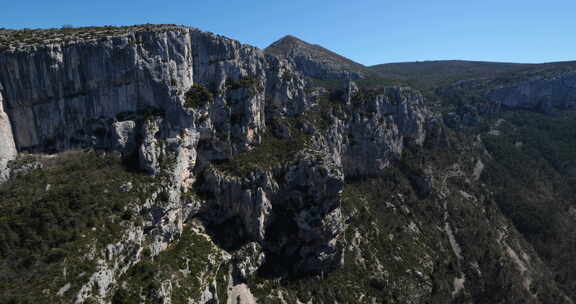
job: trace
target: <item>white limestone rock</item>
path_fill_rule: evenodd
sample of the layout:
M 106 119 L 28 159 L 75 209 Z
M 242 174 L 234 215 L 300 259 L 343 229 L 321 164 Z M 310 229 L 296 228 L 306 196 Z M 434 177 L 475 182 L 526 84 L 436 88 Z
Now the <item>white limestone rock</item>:
M 10 172 L 9 173 L 8 163 L 12 160 L 16 158 L 17 154 L 16 146 L 15 145 L 10 120 L 8 116 L 4 110 L 4 102 L 2 96 L 2 88 L 0 85 L 0 183 L 5 182 L 9 178 Z

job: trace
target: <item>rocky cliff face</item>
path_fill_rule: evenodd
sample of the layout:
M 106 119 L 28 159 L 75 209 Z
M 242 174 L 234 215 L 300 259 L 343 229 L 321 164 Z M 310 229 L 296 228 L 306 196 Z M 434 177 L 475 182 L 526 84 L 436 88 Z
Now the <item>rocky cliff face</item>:
M 445 87 L 436 88 L 437 93 L 447 99 L 456 99 L 462 102 L 485 100 L 490 102 L 482 107 L 487 108 L 492 108 L 488 110 L 478 109 L 482 112 L 489 112 L 494 113 L 493 109 L 497 107 L 504 107 L 510 109 L 522 109 L 538 111 L 545 113 L 549 113 L 554 110 L 568 110 L 574 108 L 574 101 L 576 93 L 574 84 L 576 77 L 575 67 L 569 62 L 564 67 L 559 63 L 536 65 L 530 69 L 525 67 L 526 71 L 514 72 L 491 78 L 487 77 L 457 81 Z
M 8 163 L 16 158 L 17 153 L 14 141 L 11 124 L 8 115 L 4 111 L 4 103 L 3 98 L 1 92 L 1 85 L 0 88 L 0 183 L 5 182 L 9 176 Z
M 6 282 L 24 267 L 57 271 L 38 270 L 38 292 L 31 295 L 56 302 L 95 303 L 303 303 L 379 303 L 485 303 L 522 298 L 528 303 L 573 303 L 550 279 L 552 273 L 493 202 L 494 194 L 479 181 L 491 156 L 480 137 L 464 137 L 443 126 L 441 113 L 432 110 L 420 93 L 407 87 L 359 88 L 352 82 L 343 83 L 346 93 L 339 97 L 321 88 L 313 88 L 304 76 L 343 79 L 341 67 L 282 56 L 277 57 L 221 36 L 181 26 L 142 26 L 107 30 L 79 29 L 73 38 L 63 41 L 58 31 L 33 33 L 33 37 L 47 36 L 48 43 L 29 42 L 8 44 L 0 53 L 0 182 L 8 179 L 11 167 L 14 174 L 0 190 L 11 202 L 22 194 L 16 186 L 27 181 L 34 189 L 39 205 L 62 199 L 74 215 L 77 201 L 94 189 L 118 200 L 99 223 L 75 230 L 75 235 L 65 239 L 67 252 L 47 247 L 47 257 L 38 260 L 21 260 L 16 249 L 0 247 L 0 262 L 15 266 L 0 279 Z M 78 183 L 87 192 L 78 192 L 64 177 L 67 169 L 54 169 L 49 159 L 68 160 L 66 150 L 96 149 L 106 156 L 77 151 L 98 165 L 89 169 L 99 172 L 114 162 L 107 156 L 119 154 L 132 171 L 113 171 L 104 181 Z M 11 246 L 20 246 L 13 235 L 29 238 L 16 222 L 0 226 L 0 236 Z M 18 301 L 19 295 L 14 284 L 6 284 L 0 295 Z
M 240 88 L 228 89 L 227 84 L 246 78 L 254 78 L 254 89 L 257 85 L 270 86 L 274 80 L 268 80 L 265 71 L 269 64 L 262 53 L 258 50 L 221 37 L 185 28 L 170 28 L 162 30 L 132 32 L 99 40 L 80 41 L 76 43 L 32 46 L 4 51 L 0 60 L 2 64 L 1 79 L 6 106 L 14 126 L 16 142 L 19 150 L 42 151 L 49 149 L 57 151 L 94 144 L 104 146 L 109 145 L 104 140 L 109 131 L 109 121 L 127 121 L 132 115 L 163 114 L 173 125 L 194 126 L 194 113 L 186 113 L 184 95 L 194 82 L 209 88 L 214 92 L 214 104 L 223 104 L 224 93 L 242 94 Z M 239 110 L 263 111 L 264 88 L 254 94 L 251 107 Z M 253 125 L 253 129 L 262 127 L 262 113 L 254 113 L 258 120 L 244 123 Z M 249 138 L 248 143 L 255 139 Z
M 259 50 L 219 36 L 184 27 L 164 26 L 145 29 L 132 29 L 98 39 L 82 39 L 78 41 L 12 47 L 0 53 L 0 76 L 2 103 L 1 120 L 2 150 L 0 166 L 3 181 L 8 176 L 7 163 L 15 157 L 15 152 L 52 153 L 76 149 L 89 148 L 120 151 L 128 159 L 137 159 L 140 168 L 160 179 L 158 186 L 139 213 L 149 219 L 147 237 L 151 254 L 156 255 L 167 248 L 182 232 L 184 221 L 198 212 L 199 200 L 184 200 L 183 194 L 188 193 L 196 178 L 193 172 L 199 159 L 198 166 L 202 167 L 214 161 L 227 159 L 260 143 L 262 134 L 266 131 L 266 114 L 293 115 L 304 111 L 309 102 L 304 92 L 304 81 L 283 61 L 265 55 Z M 101 268 L 78 294 L 77 301 L 82 302 L 92 296 L 103 299 L 109 295 L 109 288 L 127 268 L 101 262 Z M 142 230 L 127 232 L 126 238 L 115 245 L 119 250 L 112 255 L 121 258 L 142 244 Z M 236 205 L 246 222 L 256 213 Z M 93 292 L 93 284 L 100 286 L 98 295 Z M 129 264 L 138 262 L 138 255 Z
M 549 112 L 553 109 L 561 109 L 574 108 L 576 105 L 576 72 L 569 72 L 546 77 L 541 77 L 531 80 L 523 81 L 514 85 L 504 86 L 493 89 L 487 93 L 487 97 L 494 100 L 502 103 L 502 105 L 512 108 L 520 108 L 540 110 L 545 112 Z

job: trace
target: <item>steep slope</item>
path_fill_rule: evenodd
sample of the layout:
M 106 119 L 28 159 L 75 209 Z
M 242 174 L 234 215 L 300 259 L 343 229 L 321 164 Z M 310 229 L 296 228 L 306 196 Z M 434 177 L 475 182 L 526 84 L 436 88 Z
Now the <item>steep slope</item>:
M 573 275 L 561 265 L 572 263 L 573 183 L 563 177 L 572 171 L 570 144 L 558 139 L 541 144 L 528 144 L 534 129 L 521 132 L 523 117 L 515 121 L 495 102 L 486 105 L 460 94 L 465 85 L 438 96 L 464 99 L 457 112 L 444 112 L 411 88 L 342 81 L 341 88 L 313 87 L 304 76 L 343 79 L 354 65 L 322 49 L 298 62 L 297 56 L 275 56 L 224 37 L 186 27 L 170 25 L 1 32 L 0 78 L 4 125 L 0 140 L 15 147 L 1 150 L 5 168 L 0 167 L 7 180 L 0 188 L 0 298 L 13 303 L 336 303 L 573 303 Z M 556 133 L 547 123 L 570 126 L 573 116 L 567 115 L 566 121 L 547 121 L 537 128 Z M 530 148 L 525 151 L 508 151 L 502 147 L 516 146 L 516 136 Z M 533 149 L 550 145 L 559 148 L 534 154 Z M 544 176 L 554 176 L 553 183 L 539 185 Z M 471 118 L 471 109 L 490 109 Z M 526 167 L 520 176 L 513 176 L 517 166 Z M 545 247 L 551 236 L 560 245 Z M 544 203 L 553 213 L 542 213 Z M 498 175 L 511 176 L 502 182 Z
M 322 47 L 318 45 L 310 44 L 295 37 L 288 35 L 273 43 L 265 49 L 266 53 L 293 60 L 298 70 L 306 76 L 319 79 L 345 79 L 349 77 L 354 79 L 366 77 L 368 73 L 367 69 L 362 65 Z
M 574 256 L 576 209 L 574 198 L 576 191 L 575 167 L 576 151 L 576 138 L 574 130 L 576 126 L 576 113 L 572 110 L 564 110 L 553 115 L 521 110 L 503 112 L 500 123 L 485 140 L 487 148 L 496 160 L 488 169 L 485 181 L 497 193 L 496 202 L 519 230 L 534 247 L 538 253 L 554 272 L 554 278 L 565 291 L 574 297 Z
M 453 128 L 472 134 L 482 134 L 486 147 L 492 158 L 487 167 L 483 180 L 495 194 L 495 201 L 499 207 L 532 246 L 551 270 L 558 285 L 574 298 L 573 275 L 571 270 L 573 251 L 575 222 L 573 214 L 574 205 L 573 198 L 576 187 L 574 183 L 573 168 L 575 137 L 573 131 L 576 118 L 573 108 L 576 98 L 574 87 L 574 62 L 537 65 L 530 69 L 501 75 L 495 78 L 464 80 L 437 91 L 447 110 L 444 115 L 446 123 Z

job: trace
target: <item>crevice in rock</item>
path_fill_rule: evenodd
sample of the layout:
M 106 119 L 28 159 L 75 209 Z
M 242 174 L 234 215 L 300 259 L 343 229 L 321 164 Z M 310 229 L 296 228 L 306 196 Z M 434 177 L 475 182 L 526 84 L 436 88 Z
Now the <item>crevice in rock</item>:
M 253 241 L 245 229 L 242 220 L 239 216 L 234 216 L 221 222 L 215 222 L 209 219 L 209 217 L 205 214 L 200 216 L 205 226 L 207 234 L 211 237 L 212 241 L 219 247 L 229 252 L 233 252 L 241 248 L 246 244 Z

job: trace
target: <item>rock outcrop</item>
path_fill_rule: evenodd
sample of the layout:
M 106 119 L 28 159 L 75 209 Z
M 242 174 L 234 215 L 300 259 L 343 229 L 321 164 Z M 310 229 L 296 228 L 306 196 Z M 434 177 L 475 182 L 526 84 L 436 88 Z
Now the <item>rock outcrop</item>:
M 258 143 L 258 133 L 265 129 L 264 101 L 270 93 L 270 99 L 287 98 L 287 106 L 302 109 L 305 102 L 302 90 L 303 84 L 296 74 L 285 77 L 291 72 L 284 62 L 267 57 L 259 50 L 219 36 L 184 27 L 160 27 L 147 31 L 133 31 L 99 40 L 84 40 L 73 43 L 50 44 L 7 49 L 0 54 L 0 81 L 3 85 L 4 103 L 14 129 L 16 145 L 19 151 L 61 151 L 86 146 L 109 146 L 107 139 L 112 131 L 111 123 L 153 116 L 162 116 L 175 125 L 200 129 L 217 129 L 224 134 L 230 126 L 224 123 L 232 114 L 240 126 L 232 137 L 243 137 L 243 146 Z M 184 98 L 194 82 L 210 90 L 213 97 L 209 106 L 188 109 Z M 203 119 L 207 114 L 211 116 L 209 120 Z M 187 106 L 195 106 L 193 101 Z
M 492 89 L 485 95 L 490 99 L 500 102 L 504 106 L 511 108 L 520 108 L 536 110 L 548 112 L 554 109 L 564 109 L 576 107 L 576 72 L 567 72 L 552 76 L 539 77 L 535 79 L 523 81 L 519 83 L 511 85 L 507 85 Z
M 14 142 L 13 134 L 11 124 L 8 116 L 4 110 L 4 103 L 2 95 L 2 88 L 0 84 L 0 183 L 4 182 L 8 179 L 9 175 L 9 171 L 8 164 L 11 160 L 15 159 L 17 155 L 17 151 Z
M 409 88 L 403 87 L 392 87 L 380 91 L 364 92 L 358 92 L 350 98 L 351 103 L 333 108 L 329 112 L 332 126 L 324 137 L 317 137 L 317 145 L 319 149 L 325 149 L 342 167 L 347 178 L 359 178 L 369 176 L 380 176 L 393 161 L 399 160 L 406 145 L 421 146 L 426 138 L 429 123 L 434 119 L 434 115 L 427 107 L 421 94 Z M 336 104 L 345 102 L 349 97 L 345 97 L 345 101 L 337 101 Z

